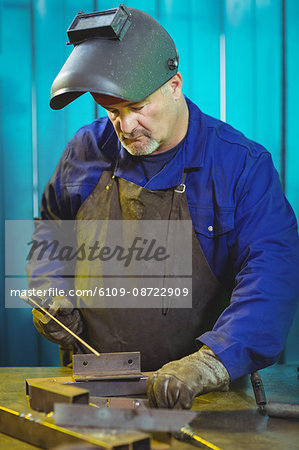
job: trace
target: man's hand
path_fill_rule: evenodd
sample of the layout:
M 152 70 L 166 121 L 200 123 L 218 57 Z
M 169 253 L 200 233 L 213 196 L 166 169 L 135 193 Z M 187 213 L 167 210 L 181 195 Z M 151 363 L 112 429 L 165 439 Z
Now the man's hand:
M 192 407 L 195 396 L 212 391 L 226 391 L 229 389 L 230 377 L 225 367 L 212 350 L 208 346 L 203 346 L 199 351 L 183 358 L 179 360 L 170 362 L 166 364 L 159 370 L 150 376 L 147 381 L 147 393 L 151 407 L 170 408 L 179 408 L 188 409 Z
M 74 344 L 76 339 L 51 318 L 47 315 L 37 309 L 33 309 L 33 322 L 39 333 L 51 341 L 66 346 Z M 54 297 L 52 303 L 48 309 L 51 314 L 77 335 L 80 335 L 83 331 L 83 321 L 80 313 L 78 309 L 75 309 L 70 301 L 64 297 Z

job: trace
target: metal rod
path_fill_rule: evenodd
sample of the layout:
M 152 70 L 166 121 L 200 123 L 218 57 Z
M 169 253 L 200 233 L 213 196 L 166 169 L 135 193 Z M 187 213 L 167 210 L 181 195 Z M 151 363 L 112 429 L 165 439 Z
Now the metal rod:
M 46 314 L 57 323 L 74 337 L 82 344 L 87 348 L 93 353 L 98 356 L 101 354 L 97 351 L 82 339 L 55 317 L 45 309 L 42 307 L 34 300 L 30 297 L 23 295 L 24 296 L 19 296 L 23 299 L 27 299 L 33 304 Z

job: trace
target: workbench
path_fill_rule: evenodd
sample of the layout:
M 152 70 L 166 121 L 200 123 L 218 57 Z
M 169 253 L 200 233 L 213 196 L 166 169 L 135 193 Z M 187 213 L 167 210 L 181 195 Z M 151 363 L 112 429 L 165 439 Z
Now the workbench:
M 291 420 L 272 418 L 260 414 L 257 409 L 250 381 L 249 376 L 237 380 L 232 383 L 230 391 L 223 393 L 212 393 L 200 396 L 196 400 L 193 408 L 201 412 L 191 425 L 201 437 L 222 449 L 252 450 L 281 449 L 299 449 L 299 420 Z M 0 405 L 5 407 L 28 411 L 28 400 L 25 394 L 25 378 L 66 376 L 71 375 L 71 370 L 66 368 L 50 367 L 32 367 L 28 368 L 20 367 L 0 368 Z M 267 400 L 299 403 L 299 383 L 297 367 L 288 365 L 275 365 L 259 372 L 263 381 Z M 0 449 L 22 449 L 26 450 L 38 448 L 0 433 Z M 173 440 L 170 449 L 190 450 L 194 447 L 189 444 Z

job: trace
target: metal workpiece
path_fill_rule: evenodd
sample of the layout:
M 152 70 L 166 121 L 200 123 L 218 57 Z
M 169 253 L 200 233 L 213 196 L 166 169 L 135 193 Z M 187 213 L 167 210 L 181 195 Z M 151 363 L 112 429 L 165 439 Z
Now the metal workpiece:
M 249 377 L 246 376 L 232 382 L 229 392 L 213 392 L 199 396 L 195 399 L 193 410 L 200 412 L 191 424 L 192 428 L 191 432 L 193 441 L 199 437 L 206 442 L 209 448 L 217 447 L 226 450 L 236 449 L 241 450 L 258 450 L 279 449 L 298 450 L 299 432 L 298 419 L 284 419 L 259 414 Z M 18 421 L 8 426 L 6 419 L 0 413 L 0 447 L 5 449 L 24 450 L 33 450 L 37 447 L 44 449 L 46 445 L 54 447 L 59 439 L 59 444 L 67 444 L 65 434 L 59 434 L 56 443 L 53 437 L 49 438 L 43 428 L 38 431 L 49 444 L 37 441 L 37 429 L 31 428 L 35 420 L 45 421 L 45 414 L 31 409 L 24 392 L 24 382 L 26 378 L 29 382 L 34 378 L 46 378 L 68 384 L 72 382 L 72 369 L 57 367 L 6 368 L 2 367 L 0 371 L 0 405 L 23 414 L 23 420 L 28 425 L 21 430 Z M 260 371 L 267 398 L 279 402 L 299 403 L 299 392 L 297 374 L 297 366 L 276 365 Z M 132 443 L 130 448 L 140 448 L 142 441 L 140 433 L 132 433 L 119 430 L 100 430 L 96 428 L 56 427 L 70 433 L 75 432 L 86 437 L 101 439 L 116 445 L 120 437 L 128 443 L 129 437 L 139 439 L 138 444 Z M 132 392 L 132 388 L 127 388 L 130 383 L 136 388 L 137 380 L 109 380 L 107 381 L 84 381 L 76 382 L 76 386 L 86 387 L 90 392 L 90 402 L 93 403 L 93 397 L 101 394 L 92 394 L 88 385 L 95 386 L 104 386 L 115 391 L 115 385 L 124 382 L 123 386 Z M 186 431 L 183 443 L 173 439 L 170 444 L 171 450 L 193 450 Z M 119 402 L 114 396 L 110 401 L 110 407 L 104 409 L 109 412 L 113 410 L 113 402 Z M 141 398 L 140 394 L 133 393 L 134 400 Z M 105 393 L 100 397 L 111 398 L 109 394 Z M 126 408 L 125 406 L 114 403 L 116 407 Z M 34 431 L 34 440 L 30 440 L 30 436 Z M 87 445 L 88 441 L 81 442 Z M 74 440 L 71 445 L 76 445 Z M 201 440 L 198 445 L 202 444 Z
M 43 417 L 29 413 L 23 413 L 19 411 L 4 407 L 0 407 L 0 432 L 40 448 L 49 449 L 62 444 L 72 444 L 85 443 L 91 444 L 97 448 L 111 450 L 115 449 L 130 450 L 133 448 L 137 450 L 150 450 L 150 436 L 141 432 L 122 432 L 117 434 L 113 434 L 103 431 L 94 435 L 83 430 L 67 429 L 53 424 L 51 420 L 48 420 Z M 27 448 L 25 444 L 21 444 L 21 448 Z
M 186 424 L 192 421 L 198 415 L 197 411 L 181 410 L 157 409 L 153 408 L 146 409 L 110 408 L 97 408 L 85 405 L 77 405 L 55 404 L 54 411 L 54 420 L 56 425 L 83 427 L 90 427 L 114 429 L 124 429 L 150 431 L 163 431 L 172 432 L 180 430 Z
M 65 385 L 52 381 L 42 381 L 40 382 L 31 382 L 28 388 L 29 402 L 32 409 L 42 412 L 48 413 L 54 410 L 54 403 L 79 404 L 89 404 L 89 390 L 69 385 Z
M 120 397 L 90 397 L 90 405 L 100 407 L 98 408 L 107 407 L 111 408 L 132 409 L 146 409 L 150 407 L 148 399 L 142 398 Z
M 55 385 L 61 384 L 65 386 L 71 386 L 75 388 L 81 388 L 89 391 L 90 396 L 101 397 L 115 397 L 132 395 L 133 396 L 146 395 L 146 381 L 148 377 L 148 373 L 144 373 L 140 378 L 124 379 L 112 379 L 77 381 L 73 380 L 72 376 L 66 377 L 44 378 L 32 378 L 26 379 L 26 393 L 28 396 L 31 383 L 39 383 L 48 382 L 53 383 L 53 389 Z
M 137 379 L 111 379 L 107 380 L 87 381 L 78 381 L 67 384 L 88 389 L 91 396 L 96 396 L 101 397 L 105 396 L 110 397 L 126 396 L 131 395 L 136 396 L 141 395 L 146 393 L 146 381 L 148 377 L 144 374 L 141 378 Z
M 142 376 L 141 371 L 140 352 L 123 352 L 119 353 L 102 353 L 98 356 L 91 354 L 81 354 L 73 355 L 73 376 L 75 380 L 91 380 L 114 379 L 140 378 Z
M 96 396 L 115 396 L 136 395 L 145 394 L 146 390 L 146 381 L 147 377 L 140 372 L 140 352 L 122 353 L 104 353 L 100 355 L 88 354 L 73 355 L 73 377 L 64 378 L 26 379 L 26 393 L 29 397 L 30 406 L 35 410 L 47 412 L 53 411 L 54 407 L 54 403 L 65 403 L 70 404 L 72 403 L 89 404 L 89 394 Z
M 30 386 L 33 384 L 38 383 L 43 383 L 45 382 L 54 384 L 57 383 L 63 383 L 72 385 L 73 381 L 73 380 L 72 376 L 58 376 L 56 377 L 47 377 L 31 378 L 27 378 L 25 381 L 26 395 L 30 396 L 29 395 Z

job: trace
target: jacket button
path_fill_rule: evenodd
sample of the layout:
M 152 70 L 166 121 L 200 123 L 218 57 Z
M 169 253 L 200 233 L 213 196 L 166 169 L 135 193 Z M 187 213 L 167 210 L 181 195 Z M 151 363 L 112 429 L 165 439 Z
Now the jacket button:
M 209 226 L 208 229 L 208 231 L 212 232 L 213 230 L 213 226 Z

